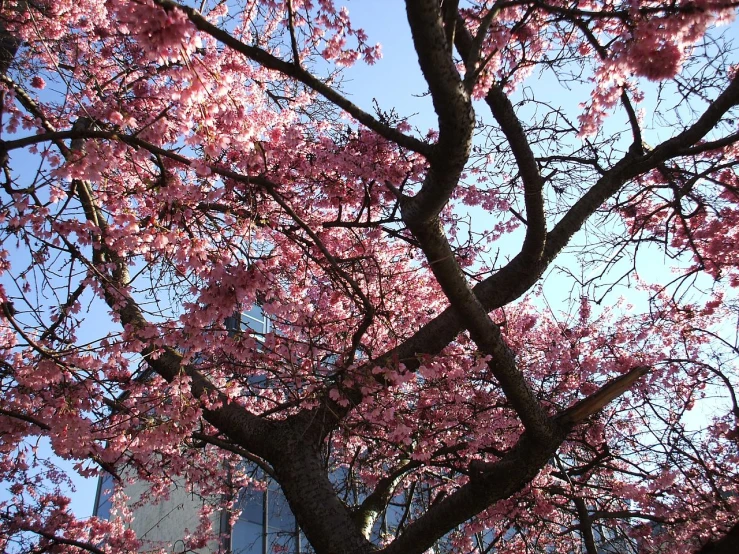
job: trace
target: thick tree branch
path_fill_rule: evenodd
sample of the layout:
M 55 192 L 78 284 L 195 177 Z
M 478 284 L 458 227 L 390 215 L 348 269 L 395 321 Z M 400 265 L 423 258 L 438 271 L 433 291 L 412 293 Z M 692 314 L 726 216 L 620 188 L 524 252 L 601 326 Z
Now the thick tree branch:
M 254 455 L 250 452 L 230 442 L 217 437 L 200 432 L 196 432 L 192 434 L 193 439 L 210 444 L 231 452 L 240 456 L 259 467 L 267 476 L 274 478 L 274 473 L 272 467 L 262 459 Z
M 593 533 L 591 516 L 585 502 L 582 498 L 576 496 L 572 499 L 575 505 L 579 522 L 579 527 L 587 554 L 598 554 L 598 551 Z
M 0 21 L 0 75 L 5 76 L 10 68 L 11 65 L 22 42 L 20 39 L 10 34 L 6 29 L 5 25 Z
M 441 0 L 442 17 L 447 44 L 450 50 L 453 46 L 455 41 L 456 25 L 458 10 L 459 0 Z
M 353 514 L 353 518 L 365 537 L 370 538 L 372 528 L 378 517 L 387 506 L 392 498 L 396 488 L 406 474 L 416 468 L 421 466 L 421 462 L 416 461 L 407 460 L 388 475 L 379 480 L 371 494 L 368 495 Z
M 683 148 L 679 153 L 680 156 L 692 156 L 702 154 L 709 151 L 721 149 L 730 146 L 739 141 L 739 133 L 734 133 L 715 140 L 701 142 L 696 145 L 691 147 Z
M 621 395 L 632 387 L 635 382 L 650 371 L 650 368 L 643 366 L 638 366 L 621 376 L 610 381 L 604 385 L 596 392 L 567 409 L 558 416 L 559 420 L 564 423 L 570 425 L 581 422 L 590 416 L 596 413 L 613 400 Z
M 452 192 L 458 184 L 459 177 L 468 159 L 474 125 L 474 114 L 470 97 L 465 89 L 452 57 L 452 47 L 447 42 L 443 19 L 438 0 L 408 0 L 406 4 L 407 14 L 420 67 L 428 84 L 439 125 L 439 138 L 430 159 L 430 166 L 422 188 L 416 196 L 403 199 L 402 213 L 405 224 L 415 224 L 435 218 L 447 203 Z
M 488 366 L 529 433 L 538 440 L 547 440 L 555 433 L 548 416 L 534 395 L 521 372 L 516 365 L 514 354 L 506 344 L 498 327 L 492 322 L 487 311 L 481 304 L 470 288 L 455 259 L 438 219 L 430 223 L 411 228 L 429 261 L 432 271 L 454 309 L 461 314 L 465 314 L 465 325 L 474 341 L 482 353 L 491 356 Z
M 508 97 L 500 86 L 494 84 L 487 94 L 485 100 L 507 139 L 517 164 L 524 188 L 524 200 L 526 208 L 526 234 L 520 255 L 531 259 L 533 264 L 543 255 L 547 235 L 543 193 L 544 181 L 539 171 L 537 163 L 520 122 Z
M 561 425 L 542 441 L 535 439 L 527 432 L 522 435 L 514 447 L 501 459 L 493 463 L 475 462 L 470 463 L 470 481 L 440 502 L 430 507 L 426 513 L 408 527 L 399 538 L 383 550 L 383 554 L 393 554 L 408 551 L 421 551 L 429 547 L 445 533 L 442 529 L 452 529 L 499 500 L 509 497 L 532 479 L 551 459 L 573 425 L 578 422 L 575 418 L 593 413 L 596 406 L 604 407 L 604 398 L 613 399 L 643 374 L 646 368 L 636 368 L 626 375 L 611 382 L 590 397 L 575 405 L 573 413 L 559 418 Z
M 522 435 L 518 442 L 507 455 L 497 462 L 485 466 L 483 470 L 477 471 L 472 467 L 473 472 L 469 482 L 439 502 L 433 505 L 407 528 L 394 542 L 380 552 L 384 554 L 398 554 L 410 552 L 422 552 L 433 546 L 436 541 L 449 531 L 498 501 L 507 498 L 525 486 L 546 464 L 564 439 L 564 433 L 552 437 L 546 442 L 535 441 L 527 434 Z
M 656 523 L 667 523 L 685 520 L 656 516 L 637 511 L 627 510 L 608 511 L 604 510 L 596 510 L 590 513 L 592 520 L 601 519 L 642 519 L 648 521 L 652 521 Z
M 0 415 L 11 418 L 26 422 L 34 425 L 45 431 L 51 430 L 51 427 L 47 424 L 31 416 L 25 414 L 7 410 L 0 407 Z
M 273 460 L 274 471 L 299 525 L 316 552 L 349 552 L 359 554 L 373 552 L 374 548 L 361 532 L 350 511 L 339 499 L 327 475 L 319 453 L 312 444 L 307 444 L 300 433 L 288 432 L 277 438 L 283 447 L 283 455 Z
M 23 530 L 38 535 L 46 539 L 52 543 L 52 545 L 64 545 L 73 547 L 82 551 L 87 551 L 96 554 L 106 554 L 105 551 L 92 544 L 72 539 L 57 536 L 56 534 L 30 526 L 25 526 Z M 4 514 L 0 517 L 6 517 Z
M 527 429 L 535 437 L 551 436 L 550 422 L 517 367 L 512 353 L 505 343 L 500 332 L 472 292 L 456 260 L 439 221 L 437 215 L 457 185 L 468 156 L 474 120 L 470 98 L 464 87 L 451 55 L 452 47 L 446 40 L 443 15 L 436 0 L 407 0 L 406 5 L 408 18 L 422 71 L 428 83 L 439 122 L 439 137 L 437 155 L 430 159 L 430 167 L 420 192 L 416 197 L 404 200 L 401 208 L 403 220 L 416 238 L 445 294 L 457 313 L 465 314 L 467 327 L 471 336 L 482 352 L 491 356 L 490 368 Z
M 632 150 L 606 172 L 566 213 L 547 235 L 543 254 L 539 260 L 533 260 L 520 253 L 496 273 L 488 277 L 472 289 L 486 310 L 491 311 L 513 301 L 530 289 L 591 215 L 609 198 L 618 192 L 628 181 L 653 169 L 668 159 L 683 155 L 684 151 L 712 130 L 725 114 L 739 102 L 739 85 L 736 77 L 727 89 L 717 97 L 695 123 L 678 135 L 645 154 Z M 463 330 L 463 322 L 450 306 L 402 344 L 372 362 L 378 365 L 385 365 L 403 362 L 408 370 L 414 370 L 420 365 L 419 354 L 433 355 L 439 352 Z
M 148 364 L 167 381 L 171 381 L 185 371 L 192 380 L 192 390 L 194 398 L 199 398 L 206 394 L 216 394 L 223 407 L 213 410 L 204 410 L 205 418 L 217 428 L 229 430 L 229 436 L 239 444 L 263 457 L 269 451 L 270 423 L 255 416 L 233 403 L 215 387 L 199 372 L 193 368 L 182 365 L 182 356 L 173 349 L 167 348 L 162 351 L 149 345 L 141 353 Z M 120 318 L 122 325 L 133 330 L 140 330 L 147 327 L 148 323 L 137 303 L 126 292 L 129 279 L 126 262 L 106 246 L 105 234 L 107 223 L 104 215 L 96 205 L 92 182 L 77 180 L 74 188 L 82 205 L 86 218 L 97 226 L 101 235 L 93 252 L 93 264 L 89 266 L 89 261 L 78 251 L 71 252 L 82 262 L 87 265 L 98 277 L 108 305 Z M 95 131 L 89 120 L 80 119 L 70 132 L 50 132 L 36 137 L 42 140 L 49 140 L 60 146 L 61 153 L 68 161 L 78 154 L 64 145 L 62 141 L 66 138 L 84 138 L 97 136 L 112 139 L 119 137 L 113 133 Z M 16 144 L 8 145 L 6 150 L 32 144 L 33 136 Z M 103 269 L 108 264 L 112 264 L 112 269 L 109 273 Z M 47 128 L 54 129 L 48 124 Z
M 720 540 L 708 542 L 693 554 L 735 554 L 739 549 L 739 523 L 736 523 Z
M 490 26 L 498 13 L 503 2 L 498 1 L 494 6 L 489 9 L 487 14 L 483 17 L 476 32 L 474 37 L 472 37 L 465 25 L 464 20 L 458 12 L 456 19 L 457 32 L 455 35 L 455 44 L 457 48 L 464 60 L 465 66 L 465 72 L 464 81 L 465 89 L 471 94 L 485 65 L 485 60 L 480 59 L 482 48 Z

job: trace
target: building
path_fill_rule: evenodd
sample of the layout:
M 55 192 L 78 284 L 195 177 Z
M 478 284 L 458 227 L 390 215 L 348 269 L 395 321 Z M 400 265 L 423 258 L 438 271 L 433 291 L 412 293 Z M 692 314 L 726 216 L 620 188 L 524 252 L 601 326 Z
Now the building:
M 277 485 L 269 485 L 265 491 L 242 490 L 237 503 L 241 509 L 240 518 L 231 526 L 229 513 L 218 513 L 214 516 L 213 527 L 221 539 L 210 544 L 202 552 L 213 552 L 239 554 L 271 554 L 278 552 L 289 554 L 301 552 L 307 543 L 301 536 L 294 517 L 288 507 L 285 499 Z M 171 543 L 173 552 L 184 552 L 186 547 L 182 539 L 185 529 L 195 530 L 199 523 L 199 511 L 206 500 L 182 487 L 172 486 L 169 499 L 156 504 L 137 504 L 147 485 L 143 484 L 127 485 L 126 491 L 132 505 L 138 505 L 133 510 L 134 518 L 130 526 L 144 542 L 143 549 L 158 548 Z M 258 306 L 226 320 L 227 329 L 234 331 L 250 328 L 260 335 L 269 332 L 271 323 Z M 99 480 L 95 501 L 93 515 L 106 519 L 111 516 L 111 496 L 114 482 L 112 476 L 105 474 Z
M 214 541 L 203 552 L 212 552 L 240 554 L 272 554 L 279 552 L 287 554 L 302 552 L 301 543 L 305 545 L 293 516 L 282 494 L 276 486 L 263 491 L 242 491 L 238 502 L 241 509 L 240 517 L 232 527 L 229 522 L 229 514 L 218 513 L 213 527 L 221 537 L 221 541 Z M 204 500 L 180 487 L 171 489 L 169 499 L 156 504 L 145 504 L 135 509 L 131 527 L 144 542 L 143 549 L 158 548 L 171 543 L 173 552 L 185 552 L 185 545 L 182 539 L 185 529 L 195 529 L 199 522 L 198 514 Z M 106 519 L 111 515 L 110 493 L 113 485 L 113 479 L 108 475 L 99 480 L 93 515 Z M 144 485 L 139 486 L 135 484 L 127 486 L 126 492 L 133 502 L 137 501 L 144 489 Z

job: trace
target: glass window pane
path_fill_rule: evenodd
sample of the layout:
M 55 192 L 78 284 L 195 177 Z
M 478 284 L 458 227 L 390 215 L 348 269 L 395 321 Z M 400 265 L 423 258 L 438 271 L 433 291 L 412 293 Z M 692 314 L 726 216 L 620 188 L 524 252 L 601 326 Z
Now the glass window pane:
M 286 500 L 280 489 L 270 488 L 268 495 L 269 499 L 269 518 L 268 520 L 269 532 L 287 531 L 293 533 L 295 530 L 295 519 L 289 508 Z
M 225 319 L 225 327 L 227 331 L 232 332 L 238 331 L 239 322 L 235 316 L 231 316 Z
M 104 473 L 99 480 L 97 502 L 93 514 L 102 519 L 109 519 L 112 506 L 111 501 L 114 485 L 113 478 L 109 473 Z
M 266 333 L 268 329 L 266 319 L 262 310 L 258 305 L 254 305 L 248 310 L 241 314 L 242 327 L 251 329 L 258 333 Z
M 262 309 L 259 305 L 255 304 L 248 310 L 244 312 L 244 315 L 248 316 L 253 319 L 262 321 L 264 318 L 264 313 Z
M 232 554 L 262 554 L 263 536 L 262 525 L 251 523 L 243 519 L 239 519 L 232 528 L 231 545 Z
M 264 514 L 263 511 L 263 505 L 264 491 L 255 491 L 243 490 L 240 494 L 239 505 L 241 512 L 239 520 L 242 520 L 260 525 L 263 525 Z
M 283 531 L 277 533 L 270 533 L 268 540 L 268 554 L 294 554 L 297 552 L 297 548 L 295 538 L 295 533 L 287 533 Z
M 267 492 L 244 489 L 240 494 L 238 505 L 242 511 L 237 521 L 232 528 L 232 549 L 234 554 L 264 554 L 264 539 L 266 535 L 266 554 L 296 554 L 299 550 L 297 527 L 295 519 L 280 488 L 272 483 Z M 265 522 L 264 505 L 267 500 L 267 519 Z

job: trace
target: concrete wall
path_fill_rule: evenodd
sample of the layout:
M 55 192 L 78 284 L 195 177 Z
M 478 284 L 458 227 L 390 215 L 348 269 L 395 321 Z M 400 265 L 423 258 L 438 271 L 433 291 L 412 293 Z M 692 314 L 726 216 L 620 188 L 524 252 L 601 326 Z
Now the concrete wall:
M 148 489 L 148 484 L 143 482 L 126 486 L 125 491 L 129 499 L 128 505 L 134 517 L 130 527 L 143 542 L 141 553 L 164 548 L 166 552 L 179 553 L 186 551 L 184 539 L 188 529 L 191 533 L 196 530 L 200 521 L 199 512 L 204 502 L 202 498 L 187 491 L 184 486 L 172 486 L 169 499 L 156 503 L 146 503 L 138 505 L 141 495 Z M 204 554 L 216 553 L 224 551 L 217 540 L 212 540 L 207 547 L 196 552 Z M 220 512 L 216 511 L 212 516 L 213 529 L 218 533 L 222 533 Z M 95 505 L 101 506 L 100 490 Z M 106 515 L 101 513 L 101 518 Z

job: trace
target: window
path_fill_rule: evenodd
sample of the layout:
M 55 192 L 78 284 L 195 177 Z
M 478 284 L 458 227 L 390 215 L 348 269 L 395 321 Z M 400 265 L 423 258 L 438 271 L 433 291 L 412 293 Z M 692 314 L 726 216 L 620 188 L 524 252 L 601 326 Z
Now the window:
M 271 482 L 265 491 L 243 490 L 239 495 L 238 506 L 242 513 L 229 531 L 227 513 L 221 521 L 221 531 L 227 538 L 226 547 L 230 546 L 231 554 L 295 554 L 300 552 L 301 541 L 299 528 L 278 485 Z M 271 322 L 265 315 L 260 306 L 254 305 L 250 309 L 227 318 L 225 322 L 226 329 L 232 334 L 249 329 L 253 331 L 257 340 L 262 341 L 265 334 L 271 332 Z M 113 477 L 107 473 L 100 476 L 93 514 L 101 518 L 110 519 L 111 501 L 114 485 Z M 160 519 L 158 525 L 164 536 L 169 537 L 173 532 L 177 533 L 181 529 L 174 529 L 175 520 L 166 520 Z M 168 513 L 170 503 L 166 502 L 161 509 Z M 195 513 L 195 507 L 187 506 L 186 513 Z M 137 510 L 146 509 L 140 506 Z M 137 515 L 143 515 L 140 510 Z M 141 522 L 146 518 L 140 517 Z
M 111 500 L 114 485 L 113 478 L 108 472 L 102 474 L 98 481 L 98 484 L 93 512 L 93 515 L 105 520 L 109 519 L 112 506 Z
M 292 554 L 300 552 L 300 533 L 294 517 L 290 511 L 287 502 L 278 485 L 271 483 L 265 491 L 244 490 L 240 493 L 238 506 L 241 510 L 240 516 L 231 529 L 231 554 L 273 554 L 277 553 Z M 263 340 L 263 336 L 271 331 L 271 323 L 259 305 L 253 305 L 250 309 L 228 318 L 225 327 L 232 332 L 249 329 L 254 331 L 256 340 Z
M 269 320 L 259 305 L 253 305 L 249 310 L 236 314 L 226 319 L 225 325 L 228 331 L 232 332 L 250 329 L 256 333 L 259 338 L 271 330 L 271 325 Z
M 300 552 L 300 533 L 294 517 L 290 511 L 285 498 L 278 486 L 271 483 L 265 491 L 242 491 L 239 498 L 240 516 L 232 528 L 231 537 L 231 550 L 233 554 L 272 554 L 277 553 L 294 554 Z

